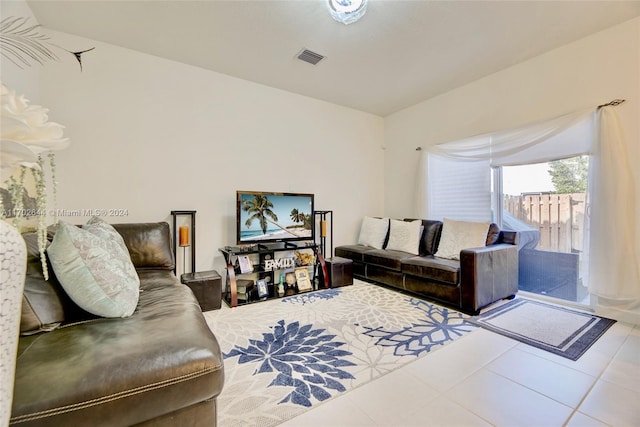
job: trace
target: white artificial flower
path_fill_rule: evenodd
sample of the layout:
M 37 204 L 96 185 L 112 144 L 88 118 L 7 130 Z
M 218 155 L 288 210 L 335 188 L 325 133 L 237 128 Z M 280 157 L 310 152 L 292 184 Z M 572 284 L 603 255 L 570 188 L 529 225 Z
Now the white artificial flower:
M 69 143 L 68 139 L 63 137 L 63 125 L 48 121 L 48 109 L 38 105 L 29 105 L 29 101 L 10 90 L 0 82 L 0 183 L 4 182 L 16 172 L 16 167 L 21 166 L 32 169 L 36 180 L 37 204 L 39 213 L 38 232 L 38 243 L 44 278 L 48 280 L 48 272 L 45 253 L 47 241 L 46 236 L 46 200 L 42 154 L 60 150 L 68 147 Z M 21 206 L 21 196 L 23 189 L 21 187 L 17 197 L 12 191 L 12 200 L 14 207 Z M 19 229 L 19 218 L 23 215 L 15 213 L 14 226 Z M 55 175 L 53 159 L 50 155 L 52 171 Z M 23 187 L 24 182 L 22 177 L 17 185 Z M 54 178 L 54 195 L 56 184 Z M 24 177 L 24 169 L 20 175 Z M 5 216 L 3 208 L 1 216 Z M 0 198 L 0 205 L 4 202 Z
M 24 166 L 28 168 L 39 168 L 37 161 L 37 157 L 31 149 L 24 145 L 10 140 L 0 140 L 0 183 L 3 182 L 11 176 L 15 171 L 15 166 Z
M 69 145 L 69 139 L 63 137 L 64 126 L 48 121 L 48 109 L 38 105 L 29 105 L 29 101 L 0 83 L 0 165 L 2 169 L 3 179 L 5 174 L 10 172 L 14 166 L 19 165 L 31 168 L 35 166 L 38 155 L 46 152 L 66 149 Z

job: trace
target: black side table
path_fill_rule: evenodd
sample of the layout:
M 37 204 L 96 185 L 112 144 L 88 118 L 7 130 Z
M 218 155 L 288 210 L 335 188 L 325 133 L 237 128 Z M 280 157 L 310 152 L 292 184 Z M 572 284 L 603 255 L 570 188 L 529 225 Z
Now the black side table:
M 202 312 L 221 308 L 221 276 L 214 270 L 208 271 L 182 274 L 180 279 L 182 283 L 188 286 L 192 291 L 200 304 Z
M 328 272 L 329 280 L 331 288 L 345 286 L 353 284 L 353 260 L 334 256 L 325 260 Z

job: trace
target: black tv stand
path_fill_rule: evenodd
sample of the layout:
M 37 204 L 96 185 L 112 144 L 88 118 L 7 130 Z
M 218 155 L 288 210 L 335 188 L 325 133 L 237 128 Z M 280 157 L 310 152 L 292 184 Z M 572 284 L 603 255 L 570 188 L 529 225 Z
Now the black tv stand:
M 329 284 L 326 264 L 317 244 L 312 241 L 303 241 L 295 243 L 289 242 L 261 243 L 245 246 L 226 246 L 218 250 L 223 254 L 227 266 L 226 283 L 224 295 L 225 302 L 231 307 L 278 297 L 275 292 L 274 286 L 277 279 L 274 273 L 291 267 L 278 268 L 271 270 L 265 270 L 263 263 L 265 259 L 274 260 L 274 252 L 281 251 L 291 251 L 305 249 L 311 249 L 315 255 L 316 261 L 312 267 L 313 271 L 312 283 L 315 290 L 329 288 Z M 270 276 L 268 297 L 258 299 L 247 299 L 239 302 L 238 293 L 238 276 L 249 276 L 250 274 L 259 278 Z M 235 265 L 238 257 L 255 255 L 259 258 L 259 262 L 253 264 L 253 270 L 249 273 L 242 273 Z M 316 279 L 321 277 L 323 283 L 317 283 Z M 321 269 L 321 274 L 317 269 Z
M 262 243 L 258 243 L 256 247 L 260 250 L 267 250 L 265 251 L 274 250 L 279 250 L 296 249 L 300 247 L 305 248 L 311 247 L 305 241 L 301 246 L 293 242 L 285 241 L 286 242 Z

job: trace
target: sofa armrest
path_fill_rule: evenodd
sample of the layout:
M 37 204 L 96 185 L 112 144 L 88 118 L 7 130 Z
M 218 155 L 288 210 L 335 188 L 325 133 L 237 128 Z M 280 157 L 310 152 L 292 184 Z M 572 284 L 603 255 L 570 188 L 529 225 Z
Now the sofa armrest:
M 499 243 L 489 246 L 462 250 L 460 254 L 460 265 L 461 307 L 463 311 L 475 314 L 482 308 L 498 300 L 515 295 L 518 289 L 518 247 L 508 243 Z

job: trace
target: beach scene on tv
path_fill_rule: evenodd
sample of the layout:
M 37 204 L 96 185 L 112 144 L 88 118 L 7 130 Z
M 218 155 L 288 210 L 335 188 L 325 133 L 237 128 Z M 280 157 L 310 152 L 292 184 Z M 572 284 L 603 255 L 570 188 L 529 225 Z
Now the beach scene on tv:
M 240 242 L 265 240 L 312 239 L 312 195 L 279 195 L 248 193 L 240 195 L 240 222 L 241 226 L 239 238 Z

